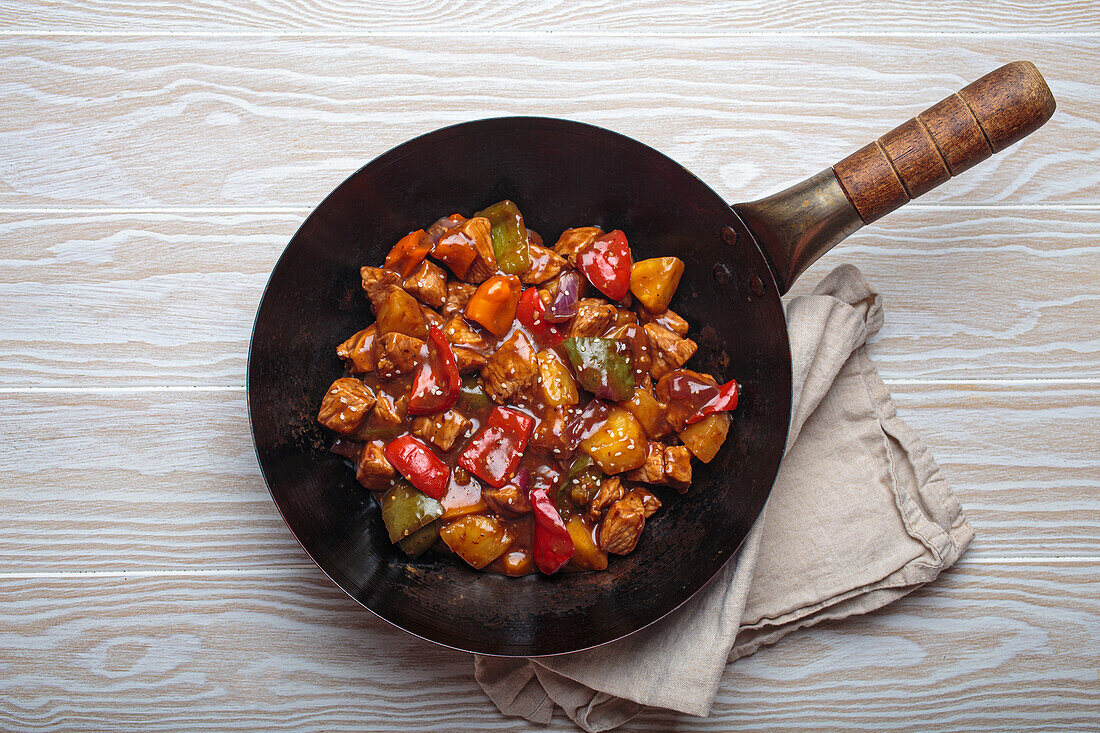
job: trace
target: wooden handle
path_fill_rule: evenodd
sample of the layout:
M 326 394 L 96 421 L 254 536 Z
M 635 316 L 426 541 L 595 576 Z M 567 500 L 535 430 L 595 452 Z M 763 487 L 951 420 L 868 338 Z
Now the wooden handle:
M 1056 103 L 1043 77 L 1031 62 L 1017 61 L 998 68 L 892 130 L 833 166 L 835 176 L 865 224 L 872 222 L 1030 134 L 1048 120 L 1054 112 Z

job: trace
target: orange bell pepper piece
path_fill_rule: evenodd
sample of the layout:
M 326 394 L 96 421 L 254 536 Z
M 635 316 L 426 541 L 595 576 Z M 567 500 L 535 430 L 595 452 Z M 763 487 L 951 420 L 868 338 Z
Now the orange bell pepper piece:
M 384 264 L 385 268 L 398 272 L 403 278 L 409 276 L 422 262 L 432 249 L 432 244 L 425 230 L 421 229 L 413 232 L 400 239 L 387 255 Z
M 483 282 L 471 297 L 465 311 L 465 316 L 483 326 L 496 336 L 501 337 L 507 333 L 515 318 L 522 287 L 519 277 L 513 275 L 495 275 Z

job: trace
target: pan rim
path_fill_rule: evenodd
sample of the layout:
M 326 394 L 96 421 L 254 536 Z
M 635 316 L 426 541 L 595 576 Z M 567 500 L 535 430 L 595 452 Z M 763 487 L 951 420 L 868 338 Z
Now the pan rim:
M 414 631 L 370 606 L 347 588 L 351 583 L 338 569 L 325 567 L 314 555 L 299 535 L 275 493 L 261 454 L 256 431 L 256 393 L 254 384 L 256 337 L 264 304 L 269 295 L 272 282 L 289 254 L 293 244 L 318 211 L 347 184 L 369 168 L 398 161 L 413 152 L 401 152 L 428 137 L 443 139 L 473 132 L 477 127 L 498 124 L 524 124 L 548 127 L 571 133 L 580 128 L 591 128 L 621 148 L 643 147 L 686 174 L 724 203 L 731 217 L 740 221 L 740 214 L 704 181 L 673 158 L 627 135 L 592 124 L 558 117 L 516 115 L 482 118 L 460 122 L 425 132 L 389 148 L 349 174 L 312 208 L 287 242 L 272 268 L 258 300 L 250 334 L 246 364 L 245 387 L 248 420 L 253 449 L 265 486 L 283 521 L 301 548 L 326 577 L 360 606 L 392 626 L 419 639 L 456 651 L 503 658 L 551 657 L 591 650 L 631 636 L 666 618 L 711 586 L 731 561 L 735 560 L 759 518 L 768 499 L 786 449 L 787 433 L 785 429 L 776 464 L 767 488 L 756 493 L 747 513 L 753 517 L 750 528 L 735 546 L 722 549 L 727 553 L 705 582 L 681 599 L 631 630 L 591 644 L 546 652 L 502 652 L 442 641 Z M 792 412 L 791 356 L 788 332 L 784 327 L 780 336 L 788 381 L 786 398 L 787 428 Z M 770 265 L 765 268 L 771 280 L 769 290 L 779 300 L 777 285 Z M 764 263 L 769 262 L 754 239 L 752 244 Z M 782 300 L 776 305 L 782 310 Z

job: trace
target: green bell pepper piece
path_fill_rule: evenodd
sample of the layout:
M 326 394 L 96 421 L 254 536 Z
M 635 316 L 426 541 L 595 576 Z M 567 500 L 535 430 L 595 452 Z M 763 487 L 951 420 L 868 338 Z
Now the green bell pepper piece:
M 405 480 L 401 480 L 383 495 L 380 501 L 383 520 L 386 526 L 391 542 L 398 542 L 437 519 L 443 514 L 444 508 L 440 502 L 422 493 Z
M 522 215 L 515 203 L 505 199 L 479 212 L 474 216 L 487 218 L 491 224 L 491 237 L 498 268 L 504 273 L 518 275 L 530 269 L 532 263 L 526 227 Z
M 587 454 L 582 453 L 573 462 L 560 483 L 555 494 L 555 507 L 562 516 L 575 514 L 576 508 L 586 506 L 591 500 L 599 489 L 604 475 L 595 465 L 591 457 Z
M 598 337 L 569 337 L 564 340 L 564 347 L 581 386 L 599 398 L 620 401 L 629 399 L 633 394 L 635 386 L 633 363 L 630 346 L 625 342 L 613 339 Z
M 459 399 L 457 407 L 461 413 L 468 415 L 478 413 L 489 407 L 492 401 L 480 383 L 476 374 L 466 377 L 461 386 Z
M 436 520 L 424 526 L 400 540 L 396 543 L 402 550 L 413 558 L 418 557 L 428 550 L 438 539 L 440 535 L 440 522 Z

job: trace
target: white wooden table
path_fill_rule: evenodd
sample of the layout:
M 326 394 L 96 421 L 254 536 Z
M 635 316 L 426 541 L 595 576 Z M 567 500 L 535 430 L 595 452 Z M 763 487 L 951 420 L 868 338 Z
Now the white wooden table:
M 856 263 L 885 294 L 887 322 L 871 349 L 906 419 L 927 438 L 978 535 L 961 562 L 934 584 L 878 613 L 798 633 L 729 669 L 709 720 L 650 712 L 628 727 L 633 730 L 852 729 L 1098 729 L 1100 711 L 1100 7 L 1089 1 L 864 0 L 704 3 L 681 0 L 521 0 L 383 3 L 369 9 L 349 0 L 198 0 L 192 2 L 1 0 L 0 10 L 0 729 L 336 730 L 513 730 L 472 682 L 470 658 L 418 642 L 358 609 L 309 562 L 277 515 L 258 474 L 248 432 L 242 387 L 249 330 L 261 287 L 282 248 L 308 211 L 347 174 L 394 144 L 438 126 L 484 116 L 540 113 L 592 122 L 629 134 L 675 157 L 732 201 L 752 199 L 823 168 L 956 88 L 1009 60 L 1032 59 L 1045 74 L 1060 105 L 1053 120 L 1030 139 L 855 237 L 802 278 L 800 293 L 841 260 Z

